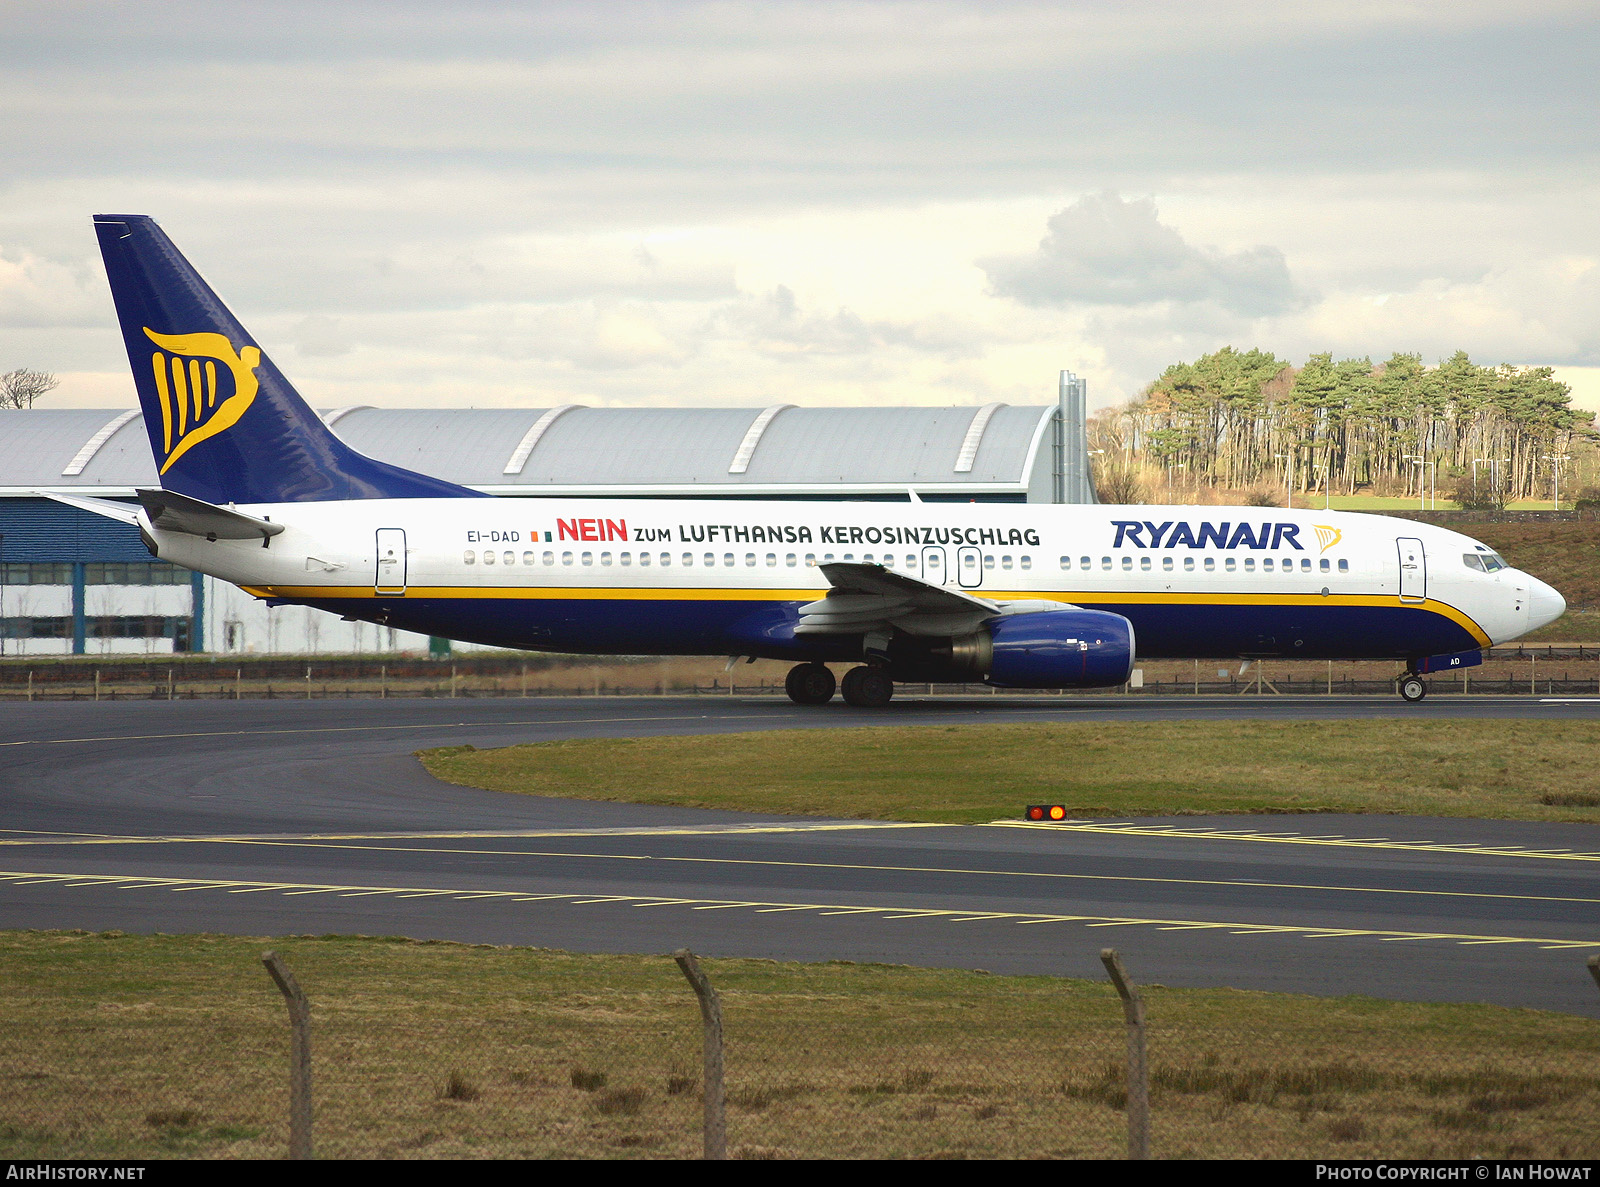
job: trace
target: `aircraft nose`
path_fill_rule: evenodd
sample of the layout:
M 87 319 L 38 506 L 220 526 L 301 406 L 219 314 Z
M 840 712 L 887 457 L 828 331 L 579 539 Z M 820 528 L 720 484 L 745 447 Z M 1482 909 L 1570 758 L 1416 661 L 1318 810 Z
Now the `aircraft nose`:
M 1530 577 L 1528 593 L 1528 630 L 1535 630 L 1560 618 L 1566 612 L 1566 602 L 1562 595 L 1551 586 L 1535 578 Z

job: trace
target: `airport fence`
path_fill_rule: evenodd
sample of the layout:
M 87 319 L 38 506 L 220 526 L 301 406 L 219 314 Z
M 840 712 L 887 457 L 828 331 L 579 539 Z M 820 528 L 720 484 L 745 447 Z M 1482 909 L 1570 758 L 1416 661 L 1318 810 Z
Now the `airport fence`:
M 0 1154 L 15 1159 L 284 1158 L 1036 1158 L 1041 1157 L 1592 1158 L 1600 1155 L 1600 1022 L 1570 1015 L 1199 990 L 1140 989 L 1111 952 L 1102 956 L 1121 984 L 861 965 L 616 957 L 377 940 L 284 941 L 269 980 L 259 944 L 213 937 L 56 936 L 0 945 L 7 972 L 0 1035 L 6 1090 L 0 1104 Z M 290 999 L 303 995 L 298 1046 Z
M 602 664 L 553 663 L 550 657 L 487 655 L 440 661 L 417 657 L 256 658 L 244 661 L 198 656 L 159 660 L 11 659 L 0 663 L 0 701 L 322 700 L 333 699 L 484 699 L 605 696 L 783 696 L 787 664 L 771 661 L 727 667 L 716 661 L 641 657 Z M 1393 695 L 1402 664 L 1365 661 L 1257 661 L 1252 663 L 1167 660 L 1142 663 L 1130 683 L 1102 690 L 1000 690 L 977 683 L 910 683 L 899 687 L 902 696 L 1353 696 Z M 1426 677 L 1432 695 L 1600 695 L 1600 644 L 1524 644 L 1490 649 L 1482 666 Z

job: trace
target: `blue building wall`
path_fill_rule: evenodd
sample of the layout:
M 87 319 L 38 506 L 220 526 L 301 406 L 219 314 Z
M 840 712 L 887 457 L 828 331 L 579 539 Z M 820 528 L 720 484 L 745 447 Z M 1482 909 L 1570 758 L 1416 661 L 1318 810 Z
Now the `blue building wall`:
M 47 499 L 21 498 L 0 500 L 0 563 L 79 563 L 151 560 L 134 527 Z
M 152 560 L 134 527 L 50 500 L 39 498 L 0 499 L 0 564 L 37 563 L 72 565 L 72 654 L 85 654 L 88 632 L 85 566 L 92 563 L 117 562 L 144 562 Z M 204 650 L 202 578 L 197 572 L 191 579 L 192 609 L 186 634 L 187 650 Z

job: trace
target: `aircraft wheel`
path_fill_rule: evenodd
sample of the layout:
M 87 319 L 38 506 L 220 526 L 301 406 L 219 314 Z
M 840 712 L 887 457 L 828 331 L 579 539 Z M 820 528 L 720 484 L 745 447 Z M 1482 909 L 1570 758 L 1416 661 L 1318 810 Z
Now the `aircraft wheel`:
M 821 663 L 805 663 L 794 666 L 787 674 L 785 684 L 787 696 L 795 703 L 801 705 L 823 705 L 832 699 L 836 689 L 836 681 L 831 671 Z
M 841 687 L 844 700 L 853 707 L 880 708 L 888 704 L 893 694 L 893 682 L 882 668 L 864 665 L 852 669 L 845 674 Z
M 1427 686 L 1418 676 L 1411 674 L 1402 678 L 1397 689 L 1402 698 L 1408 702 L 1415 703 L 1423 700 L 1427 692 Z

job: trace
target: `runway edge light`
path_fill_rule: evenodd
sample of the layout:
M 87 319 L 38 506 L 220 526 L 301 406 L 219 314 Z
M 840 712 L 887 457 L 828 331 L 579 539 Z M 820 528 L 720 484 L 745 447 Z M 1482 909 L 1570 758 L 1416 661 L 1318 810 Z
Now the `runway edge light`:
M 1067 812 L 1063 804 L 1044 804 L 1042 805 L 1028 805 L 1025 810 L 1025 820 L 1030 822 L 1051 821 L 1060 821 L 1066 818 Z

